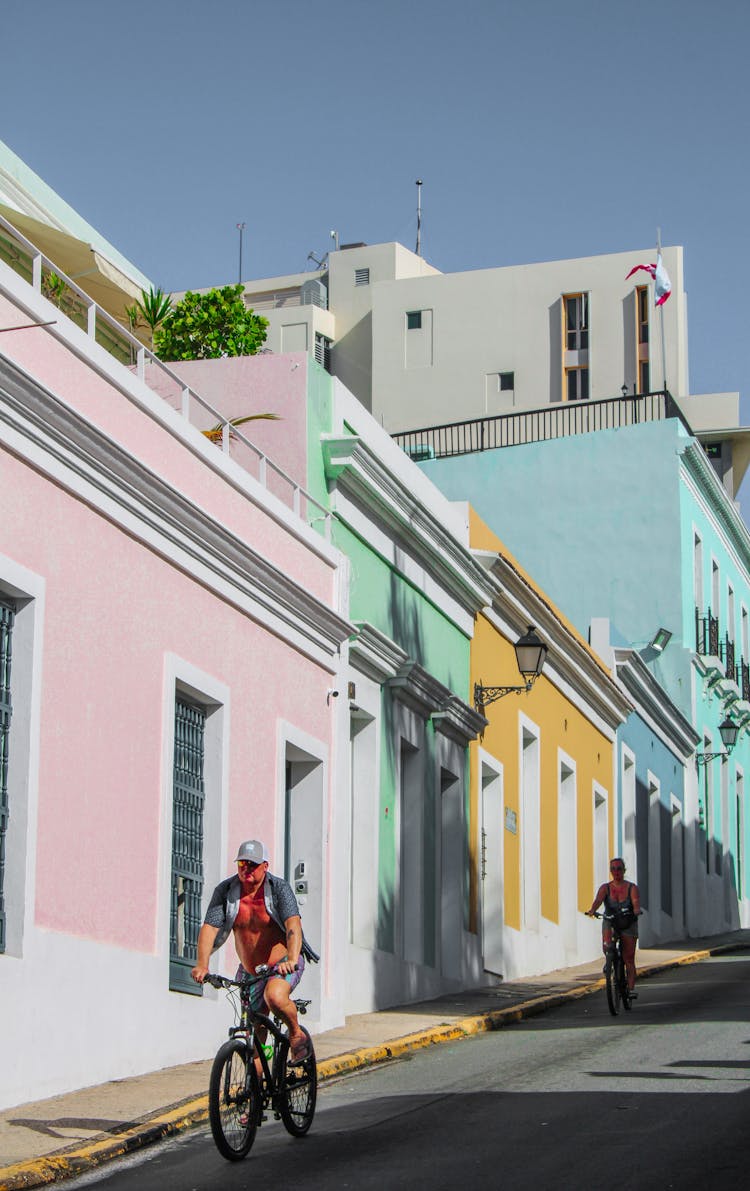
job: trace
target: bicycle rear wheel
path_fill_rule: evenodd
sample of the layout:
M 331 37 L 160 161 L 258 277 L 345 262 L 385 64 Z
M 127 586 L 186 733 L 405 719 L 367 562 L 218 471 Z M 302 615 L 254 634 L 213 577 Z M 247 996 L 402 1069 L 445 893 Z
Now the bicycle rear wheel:
M 284 1126 L 291 1135 L 298 1137 L 305 1135 L 311 1126 L 316 1106 L 317 1092 L 317 1065 L 312 1040 L 307 1030 L 302 1027 L 308 1041 L 308 1055 L 301 1061 L 296 1063 L 291 1060 L 287 1043 L 286 1053 L 281 1056 L 283 1063 L 280 1077 L 279 1096 L 279 1110 Z
M 248 1051 L 245 1043 L 236 1038 L 223 1045 L 218 1051 L 212 1067 L 209 1086 L 209 1117 L 212 1134 L 219 1152 L 229 1161 L 239 1161 L 247 1155 L 255 1139 L 260 1113 L 260 1096 L 256 1071 L 251 1057 L 248 1063 Z
M 616 957 L 613 953 L 608 952 L 606 957 L 605 968 L 605 980 L 607 1000 L 610 1012 L 613 1016 L 617 1016 L 619 1012 L 620 993 L 617 975 Z

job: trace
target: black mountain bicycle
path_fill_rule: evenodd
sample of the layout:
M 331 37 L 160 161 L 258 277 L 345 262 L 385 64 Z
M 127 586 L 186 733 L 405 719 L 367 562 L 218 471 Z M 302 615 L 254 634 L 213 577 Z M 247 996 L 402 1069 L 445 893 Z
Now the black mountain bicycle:
M 239 1161 L 247 1155 L 269 1107 L 293 1137 L 303 1137 L 313 1121 L 317 1095 L 317 1068 L 313 1044 L 308 1031 L 302 1027 L 307 1039 L 307 1051 L 303 1059 L 294 1062 L 291 1057 L 287 1030 L 277 1017 L 255 1012 L 250 1006 L 250 991 L 254 984 L 266 979 L 273 969 L 264 964 L 255 970 L 257 974 L 240 981 L 209 973 L 204 981 L 240 997 L 239 1024 L 229 1029 L 229 1040 L 220 1047 L 213 1064 L 209 1084 L 209 1119 L 214 1141 L 221 1154 L 230 1161 Z M 294 999 L 299 1014 L 305 1014 L 310 1000 Z M 258 1034 L 264 1028 L 266 1041 L 262 1044 Z
M 628 985 L 627 974 L 622 948 L 622 938 L 612 915 L 595 912 L 590 916 L 603 919 L 609 923 L 611 928 L 611 940 L 605 952 L 605 963 L 604 968 L 605 984 L 608 1006 L 611 1014 L 616 1017 L 619 1013 L 620 1004 L 627 1012 L 632 1009 L 631 993 Z

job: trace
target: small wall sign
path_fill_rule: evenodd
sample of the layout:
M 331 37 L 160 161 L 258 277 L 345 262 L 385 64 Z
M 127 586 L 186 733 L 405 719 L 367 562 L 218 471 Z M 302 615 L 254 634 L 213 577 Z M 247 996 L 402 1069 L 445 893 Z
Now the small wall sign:
M 510 808 L 506 807 L 505 810 L 505 829 L 513 834 L 517 834 L 517 813 Z

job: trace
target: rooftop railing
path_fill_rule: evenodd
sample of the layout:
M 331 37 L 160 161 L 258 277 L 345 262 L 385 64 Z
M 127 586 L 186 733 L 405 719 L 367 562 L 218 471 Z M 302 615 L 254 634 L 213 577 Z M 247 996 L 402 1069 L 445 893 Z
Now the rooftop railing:
M 38 292 L 50 297 L 60 311 L 117 360 L 132 369 L 148 387 L 202 433 L 208 432 L 211 440 L 228 456 L 237 463 L 309 525 L 323 524 L 323 537 L 330 542 L 331 513 L 258 448 L 223 414 L 182 379 L 111 315 L 99 306 L 49 258 L 0 215 L 0 260 L 9 266 Z
M 402 449 L 414 459 L 442 458 L 544 441 L 676 417 L 691 436 L 693 432 L 669 390 L 664 390 L 593 401 L 585 400 L 563 402 L 541 408 L 468 420 L 396 433 L 393 438 Z

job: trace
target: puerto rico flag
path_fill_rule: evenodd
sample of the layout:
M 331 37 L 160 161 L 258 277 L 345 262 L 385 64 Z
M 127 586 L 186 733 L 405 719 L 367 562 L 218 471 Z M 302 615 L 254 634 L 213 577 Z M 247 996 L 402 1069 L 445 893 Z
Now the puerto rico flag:
M 639 270 L 644 270 L 651 276 L 655 283 L 655 305 L 660 306 L 669 298 L 672 288 L 671 281 L 663 264 L 661 253 L 658 252 L 656 263 L 636 265 L 626 276 L 626 280 Z

